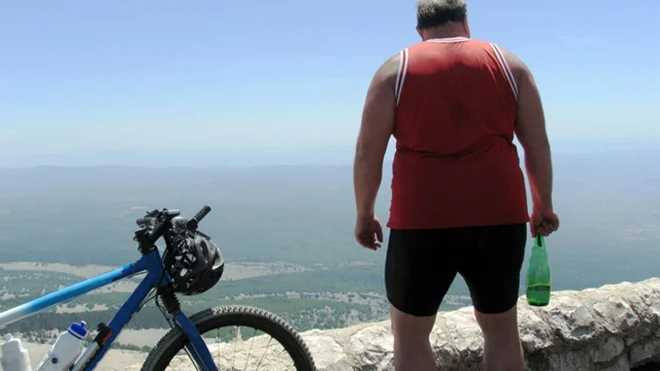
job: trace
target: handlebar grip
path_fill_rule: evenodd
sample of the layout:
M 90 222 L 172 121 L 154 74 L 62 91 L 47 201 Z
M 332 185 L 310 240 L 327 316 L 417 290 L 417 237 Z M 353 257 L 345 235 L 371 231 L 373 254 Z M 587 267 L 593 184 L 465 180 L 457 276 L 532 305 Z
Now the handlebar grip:
M 167 210 L 164 210 L 164 213 L 168 215 L 167 216 L 171 217 L 175 217 L 180 215 L 181 214 L 179 209 L 171 209 Z
M 194 218 L 197 222 L 201 222 L 202 219 L 211 211 L 211 207 L 207 205 L 205 205 L 194 217 Z
M 136 220 L 136 224 L 139 225 L 151 225 L 153 222 L 154 218 L 152 217 L 142 217 L 144 218 L 139 218 Z

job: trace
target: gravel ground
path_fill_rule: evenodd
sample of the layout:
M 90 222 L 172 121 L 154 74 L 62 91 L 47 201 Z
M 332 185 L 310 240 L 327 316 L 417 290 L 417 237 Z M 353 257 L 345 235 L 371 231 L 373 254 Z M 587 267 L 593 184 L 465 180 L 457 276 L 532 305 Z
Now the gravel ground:
M 111 349 L 95 369 L 99 371 L 112 371 L 119 370 L 142 363 L 148 354 L 134 351 Z M 23 345 L 29 351 L 32 369 L 36 369 L 39 363 L 50 347 L 49 344 L 28 343 L 24 342 Z

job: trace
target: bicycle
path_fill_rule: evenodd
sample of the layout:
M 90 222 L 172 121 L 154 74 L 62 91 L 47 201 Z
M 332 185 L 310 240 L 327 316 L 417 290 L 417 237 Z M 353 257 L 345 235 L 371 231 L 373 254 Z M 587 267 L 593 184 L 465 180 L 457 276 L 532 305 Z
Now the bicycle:
M 134 240 L 138 242 L 138 250 L 142 255 L 140 259 L 116 269 L 75 284 L 0 313 L 0 328 L 123 279 L 147 272 L 134 291 L 122 305 L 108 324 L 99 323 L 97 334 L 72 367 L 72 371 L 90 371 L 95 369 L 124 327 L 145 304 L 153 299 L 172 328 L 151 351 L 142 366 L 141 371 L 162 371 L 175 359 L 180 351 L 184 351 L 200 370 L 211 371 L 221 370 L 213 360 L 202 333 L 230 326 L 248 326 L 261 331 L 278 341 L 292 359 L 297 371 L 314 371 L 316 367 L 308 348 L 298 333 L 281 318 L 263 309 L 247 306 L 224 306 L 206 309 L 189 317 L 182 311 L 177 294 L 198 295 L 213 287 L 220 279 L 224 270 L 224 260 L 220 251 L 210 237 L 198 230 L 198 225 L 212 209 L 205 205 L 191 220 L 180 217 L 180 211 L 164 209 L 151 211 L 136 221 L 139 227 L 135 232 Z M 166 246 L 162 257 L 156 243 L 163 236 Z M 233 360 L 227 370 L 234 370 Z M 253 342 L 261 337 L 252 336 Z M 225 352 L 227 347 L 218 345 Z

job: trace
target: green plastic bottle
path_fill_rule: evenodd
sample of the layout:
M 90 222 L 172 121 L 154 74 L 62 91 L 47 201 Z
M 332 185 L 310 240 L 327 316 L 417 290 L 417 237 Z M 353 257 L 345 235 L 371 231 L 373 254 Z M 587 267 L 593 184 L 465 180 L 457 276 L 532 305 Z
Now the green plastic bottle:
M 529 305 L 536 306 L 548 306 L 551 294 L 551 278 L 550 269 L 544 237 L 540 234 L 536 236 L 534 245 L 532 249 L 527 273 L 526 288 L 526 296 Z

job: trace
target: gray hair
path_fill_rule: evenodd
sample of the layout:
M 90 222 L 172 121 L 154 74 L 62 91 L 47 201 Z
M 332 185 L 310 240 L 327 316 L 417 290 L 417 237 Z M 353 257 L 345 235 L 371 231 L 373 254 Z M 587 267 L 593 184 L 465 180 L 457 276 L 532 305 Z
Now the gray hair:
M 439 26 L 443 26 L 453 22 L 462 22 L 465 18 L 467 14 L 467 0 L 417 0 L 417 27 L 421 30 Z

